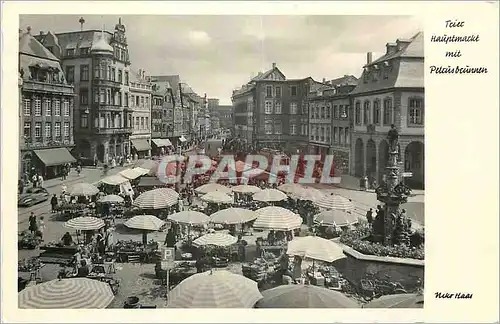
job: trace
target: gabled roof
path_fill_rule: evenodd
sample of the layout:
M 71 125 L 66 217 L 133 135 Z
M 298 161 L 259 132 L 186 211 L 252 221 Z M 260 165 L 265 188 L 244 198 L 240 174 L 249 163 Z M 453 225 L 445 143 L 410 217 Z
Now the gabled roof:
M 36 39 L 32 35 L 28 33 L 24 33 L 19 40 L 19 54 L 26 54 L 32 56 L 40 58 L 59 62 L 59 59 L 56 57 L 45 47 Z
M 285 80 L 286 78 L 286 77 L 277 67 L 273 67 L 273 68 L 263 73 L 259 73 L 258 75 L 251 79 L 251 82 L 259 81 L 267 79 L 273 72 L 278 72 Z

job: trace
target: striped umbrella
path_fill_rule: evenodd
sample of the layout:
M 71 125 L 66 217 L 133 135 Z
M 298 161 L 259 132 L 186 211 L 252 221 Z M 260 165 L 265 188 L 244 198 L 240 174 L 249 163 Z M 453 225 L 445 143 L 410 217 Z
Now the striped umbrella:
M 396 294 L 394 295 L 386 295 L 374 300 L 364 305 L 362 308 L 424 308 L 424 299 L 423 295 L 419 294 Z
M 57 279 L 29 287 L 18 293 L 18 302 L 19 308 L 26 309 L 104 309 L 111 303 L 114 298 L 113 293 L 108 283 L 86 278 L 70 278 L 66 279 Z
M 332 193 L 333 194 L 323 196 L 322 198 L 316 201 L 315 202 L 315 203 L 318 207 L 327 209 L 346 210 L 350 210 L 354 209 L 354 206 L 350 200 L 346 198 Z
M 122 203 L 124 202 L 124 198 L 120 196 L 116 195 L 107 195 L 98 200 L 99 203 Z
M 139 215 L 133 217 L 125 222 L 124 225 L 129 228 L 136 229 L 151 231 L 158 231 L 165 223 L 164 221 L 152 215 Z
M 176 191 L 168 188 L 160 188 L 144 192 L 136 198 L 134 202 L 134 206 L 143 209 L 161 209 L 169 207 L 174 205 L 178 203 L 179 195 Z
M 256 282 L 241 275 L 234 274 L 228 271 L 222 270 L 210 271 L 193 275 L 184 280 L 169 293 L 169 300 L 166 308 L 252 308 L 258 300 L 262 299 L 262 294 L 260 293 Z
M 274 189 L 265 189 L 258 192 L 253 195 L 253 200 L 257 201 L 268 202 L 276 202 L 285 200 L 289 197 L 281 191 Z
M 214 191 L 206 194 L 201 197 L 201 200 L 211 203 L 218 203 L 229 204 L 233 203 L 233 198 L 226 194 L 222 192 L 218 191 Z
M 344 253 L 342 248 L 334 242 L 320 237 L 314 236 L 306 236 L 304 237 L 297 237 L 292 240 L 288 244 L 287 254 L 293 256 L 299 256 L 303 258 L 306 258 L 328 262 L 332 262 L 345 257 Z
M 288 194 L 292 194 L 296 191 L 300 190 L 304 188 L 302 185 L 294 183 L 286 183 L 279 186 L 278 185 L 278 189 Z
M 257 302 L 256 308 L 359 308 L 359 306 L 356 302 L 339 292 L 316 286 L 310 285 L 284 285 L 263 291 L 263 299 Z
M 227 208 L 229 209 L 224 209 L 214 213 L 210 216 L 210 220 L 212 223 L 233 225 L 246 223 L 255 220 L 259 215 L 254 211 L 241 208 Z
M 187 211 L 183 211 L 172 214 L 168 216 L 168 219 L 174 221 L 178 223 L 190 225 L 200 225 L 208 223 L 210 221 L 210 217 L 203 213 L 195 211 L 189 210 Z
M 87 183 L 79 183 L 74 185 L 70 191 L 70 195 L 73 196 L 91 196 L 96 195 L 99 191 L 99 189 L 95 186 L 91 184 Z
M 324 197 L 324 195 L 319 189 L 305 187 L 301 189 L 298 189 L 290 194 L 291 197 L 296 199 L 303 200 L 314 201 L 312 202 L 317 201 Z
M 259 187 L 251 185 L 239 185 L 232 187 L 232 189 L 233 192 L 244 193 L 251 193 L 251 194 L 259 192 L 262 190 Z
M 197 193 L 206 194 L 212 192 L 219 191 L 228 194 L 229 194 L 233 191 L 231 189 L 222 185 L 215 183 L 210 183 L 206 184 L 196 188 L 195 190 Z
M 104 227 L 105 224 L 103 220 L 95 217 L 90 217 L 84 216 L 86 217 L 79 217 L 71 219 L 64 223 L 65 227 L 83 231 L 96 230 L 100 229 L 100 228 Z
M 335 225 L 341 227 L 346 226 L 350 226 L 358 223 L 358 217 L 353 214 L 344 210 L 325 210 L 314 216 L 314 221 L 321 225 Z
M 237 238 L 229 234 L 223 233 L 208 233 L 198 238 L 193 241 L 193 244 L 197 246 L 202 246 L 211 245 L 223 247 L 235 244 L 237 242 Z
M 271 230 L 275 230 L 288 231 L 296 229 L 301 227 L 302 222 L 302 218 L 296 214 L 288 210 L 281 207 L 272 206 L 268 206 L 257 210 L 258 218 L 254 221 L 253 227 L 257 229 Z

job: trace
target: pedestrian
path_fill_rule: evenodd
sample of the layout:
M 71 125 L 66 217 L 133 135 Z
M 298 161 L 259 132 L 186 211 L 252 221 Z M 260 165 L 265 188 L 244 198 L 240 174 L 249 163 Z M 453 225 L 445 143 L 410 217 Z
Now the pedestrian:
M 77 165 L 76 170 L 79 177 L 81 173 L 81 171 L 82 169 L 80 165 Z
M 66 184 L 63 183 L 61 186 L 61 194 L 65 195 L 67 192 L 67 188 Z
M 39 237 L 41 241 L 43 241 L 44 231 L 45 227 L 44 218 L 45 217 L 41 216 L 39 221 L 38 224 L 37 236 Z
M 33 186 L 34 188 L 37 187 L 38 180 L 38 176 L 35 172 L 35 174 L 33 174 L 32 179 Z
M 43 176 L 40 174 L 38 176 L 38 186 L 42 188 L 43 188 L 44 182 Z
M 51 203 L 50 201 L 52 209 L 51 212 L 54 213 L 55 213 L 58 205 L 58 200 L 56 194 L 53 194 L 53 197 L 51 199 Z
M 373 209 L 371 208 L 367 211 L 366 216 L 367 220 L 370 225 L 373 221 Z
M 35 215 L 34 212 L 31 212 L 29 219 L 29 231 L 33 234 L 35 234 L 37 230 L 37 220 Z

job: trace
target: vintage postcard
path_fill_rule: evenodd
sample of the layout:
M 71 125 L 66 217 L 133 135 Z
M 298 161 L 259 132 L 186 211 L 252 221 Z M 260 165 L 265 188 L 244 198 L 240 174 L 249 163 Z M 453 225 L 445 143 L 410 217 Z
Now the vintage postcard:
M 498 321 L 498 27 L 498 2 L 172 2 L 19 2 L 2 3 L 2 320 L 9 322 L 266 322 L 349 322 Z

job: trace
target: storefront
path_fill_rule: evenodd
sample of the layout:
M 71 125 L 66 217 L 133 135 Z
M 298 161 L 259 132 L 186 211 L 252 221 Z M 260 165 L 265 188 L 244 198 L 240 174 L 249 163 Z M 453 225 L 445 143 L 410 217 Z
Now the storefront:
M 158 138 L 160 139 L 152 139 L 153 154 L 159 156 L 165 154 L 169 150 L 173 149 L 173 145 L 169 139 L 164 139 Z
M 76 162 L 76 159 L 70 153 L 67 148 L 63 147 L 61 148 L 56 148 L 36 150 L 33 151 L 36 158 L 32 160 L 32 168 L 31 172 L 34 172 L 42 175 L 44 179 L 49 179 L 57 177 L 62 175 L 63 167 L 69 163 L 70 164 Z
M 151 146 L 148 141 L 147 139 L 131 139 L 132 153 L 133 156 L 137 155 L 138 158 L 145 158 L 145 157 L 150 155 L 151 151 Z

